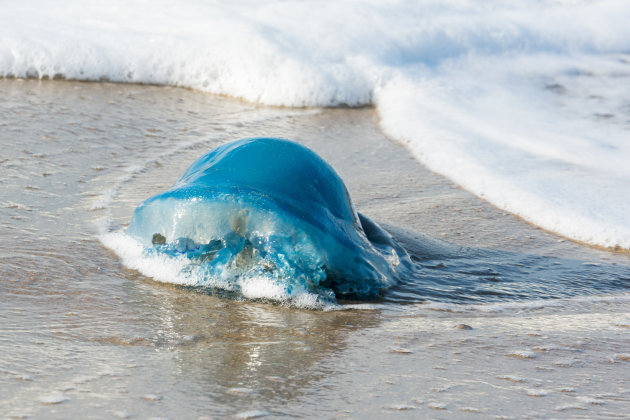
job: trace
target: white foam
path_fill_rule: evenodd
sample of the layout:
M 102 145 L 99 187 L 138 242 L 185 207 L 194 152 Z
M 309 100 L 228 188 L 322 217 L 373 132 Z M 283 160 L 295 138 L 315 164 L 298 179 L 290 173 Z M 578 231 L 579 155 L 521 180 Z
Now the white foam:
M 589 100 L 556 98 L 557 94 L 543 91 L 543 85 L 523 86 L 514 69 L 496 69 L 501 65 L 510 67 L 510 63 L 499 63 L 493 59 L 485 63 L 479 58 L 474 64 L 488 73 L 508 73 L 495 83 L 471 81 L 465 68 L 457 69 L 458 75 L 440 76 L 441 80 L 414 82 L 404 79 L 395 80 L 378 95 L 383 127 L 386 133 L 405 142 L 417 158 L 431 169 L 446 175 L 459 184 L 503 209 L 514 213 L 537 225 L 573 239 L 601 246 L 630 248 L 630 191 L 627 187 L 630 181 L 630 144 L 626 141 L 630 136 L 630 124 L 616 126 L 611 122 L 595 121 Z M 609 83 L 613 77 L 609 69 L 599 80 L 592 81 L 593 85 Z M 626 84 L 630 85 L 630 64 L 619 70 L 625 72 Z M 595 86 L 579 94 L 597 94 L 600 90 Z M 564 83 L 570 87 L 581 82 L 577 80 Z M 532 69 L 528 77 L 533 79 L 537 76 Z M 621 106 L 613 112 L 625 112 Z
M 0 75 L 20 77 L 63 77 L 71 79 L 150 83 L 189 87 L 273 105 L 377 105 L 385 132 L 406 144 L 423 163 L 493 203 L 547 229 L 592 244 L 630 249 L 630 164 L 628 107 L 630 79 L 630 10 L 626 0 L 552 0 L 533 2 L 525 0 L 402 1 L 385 4 L 371 1 L 317 2 L 242 1 L 219 4 L 190 0 L 174 3 L 112 0 L 91 2 L 63 1 L 52 8 L 46 1 L 4 3 L 0 15 Z M 116 194 L 113 189 L 92 205 L 96 209 L 107 206 Z
M 143 253 L 144 247 L 139 242 L 120 232 L 103 233 L 99 238 L 104 245 L 116 253 L 121 259 L 123 264 L 127 267 L 138 271 L 147 276 L 151 277 L 156 281 L 172 283 L 182 285 L 194 286 L 199 285 L 199 279 L 186 274 L 184 269 L 188 263 L 188 259 L 183 256 L 177 258 L 155 253 L 151 255 L 146 255 Z
M 319 296 L 302 288 L 303 289 L 294 290 L 289 294 L 283 285 L 276 282 L 269 278 L 261 277 L 246 277 L 240 277 L 238 282 L 242 294 L 245 298 L 252 299 L 267 299 L 283 303 L 287 303 L 292 306 L 309 309 L 324 309 L 329 310 L 334 309 L 338 306 L 329 302 L 322 302 Z
M 228 291 L 238 290 L 245 299 L 264 299 L 291 306 L 307 309 L 331 310 L 348 309 L 324 299 L 307 289 L 296 286 L 289 293 L 284 286 L 274 279 L 258 276 L 243 275 L 236 278 L 224 279 L 201 275 L 193 270 L 186 269 L 190 266 L 190 260 L 184 256 L 175 257 L 157 253 L 148 254 L 141 243 L 122 232 L 104 232 L 99 237 L 100 241 L 119 256 L 123 264 L 128 268 L 135 270 L 157 281 L 187 286 L 200 286 L 210 288 L 218 288 Z

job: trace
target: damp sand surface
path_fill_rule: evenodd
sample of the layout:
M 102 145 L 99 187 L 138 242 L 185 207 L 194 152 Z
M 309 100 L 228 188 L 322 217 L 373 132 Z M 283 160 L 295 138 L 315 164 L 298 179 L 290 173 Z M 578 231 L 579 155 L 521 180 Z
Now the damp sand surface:
M 8 418 L 240 418 L 293 416 L 333 418 L 477 418 L 500 417 L 618 418 L 630 411 L 630 318 L 627 270 L 630 266 L 628 255 L 586 247 L 549 234 L 495 208 L 419 165 L 404 148 L 382 136 L 374 109 L 296 109 L 263 107 L 178 88 L 55 81 L 0 80 L 0 297 L 0 412 Z M 445 254 L 441 262 L 423 258 L 423 244 L 446 244 L 470 262 L 500 268 L 505 262 L 540 267 L 517 280 L 528 290 L 523 298 L 421 299 L 418 287 L 408 286 L 379 301 L 368 303 L 342 302 L 342 310 L 315 311 L 257 302 L 233 300 L 157 282 L 125 268 L 98 240 L 99 229 L 123 229 L 138 203 L 171 185 L 197 157 L 225 141 L 259 135 L 291 138 L 311 148 L 332 164 L 347 184 L 357 209 L 394 232 L 433 276 L 435 289 L 443 287 L 436 272 L 453 264 Z M 559 298 L 548 299 L 546 286 L 557 282 Z M 463 281 L 484 280 L 484 275 L 466 273 Z M 594 277 L 607 286 L 597 289 L 592 281 Z M 557 273 L 544 267 L 559 265 Z M 571 290 L 564 298 L 558 289 Z

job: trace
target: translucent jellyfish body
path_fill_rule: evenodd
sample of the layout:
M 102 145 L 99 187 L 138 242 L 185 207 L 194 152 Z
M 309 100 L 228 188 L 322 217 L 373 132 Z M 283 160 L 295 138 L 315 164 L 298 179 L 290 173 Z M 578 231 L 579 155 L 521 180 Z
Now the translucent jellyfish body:
M 178 260 L 180 273 L 190 279 L 189 284 L 229 290 L 250 297 L 265 297 L 282 300 L 306 293 L 325 300 L 346 299 L 371 299 L 395 283 L 409 262 L 408 254 L 378 225 L 356 212 L 344 183 L 331 166 L 306 147 L 287 140 L 270 138 L 249 138 L 223 145 L 200 157 L 170 189 L 147 200 L 136 208 L 126 233 L 141 243 L 147 255 L 157 255 Z M 275 292 L 242 293 L 243 287 L 253 281 L 263 284 Z

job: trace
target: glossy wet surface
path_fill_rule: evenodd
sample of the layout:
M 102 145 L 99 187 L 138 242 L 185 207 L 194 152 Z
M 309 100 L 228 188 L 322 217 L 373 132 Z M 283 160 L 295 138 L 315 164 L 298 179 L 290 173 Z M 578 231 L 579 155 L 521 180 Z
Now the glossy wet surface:
M 630 316 L 627 291 L 628 257 L 567 242 L 502 213 L 419 166 L 400 147 L 382 138 L 372 109 L 300 110 L 260 107 L 180 89 L 144 86 L 0 80 L 0 216 L 0 355 L 0 411 L 10 417 L 59 418 L 75 417 L 190 418 L 268 415 L 343 417 L 452 417 L 533 416 L 569 418 L 621 417 L 630 409 Z M 399 287 L 382 301 L 329 312 L 302 310 L 263 303 L 230 300 L 153 281 L 124 267 L 97 239 L 99 229 L 118 229 L 126 225 L 136 204 L 171 185 L 194 159 L 222 142 L 262 134 L 300 140 L 330 162 L 345 181 L 359 211 L 397 231 L 433 282 Z M 408 238 L 414 230 L 449 242 L 443 249 L 425 237 Z

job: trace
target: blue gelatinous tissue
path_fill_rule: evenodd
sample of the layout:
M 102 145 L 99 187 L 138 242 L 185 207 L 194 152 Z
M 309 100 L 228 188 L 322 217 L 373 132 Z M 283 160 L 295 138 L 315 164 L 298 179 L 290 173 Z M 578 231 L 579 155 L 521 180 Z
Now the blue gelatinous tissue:
M 264 279 L 282 290 L 287 300 L 298 293 L 310 293 L 326 300 L 375 298 L 385 289 L 394 284 L 410 262 L 407 253 L 378 225 L 356 212 L 344 183 L 331 166 L 309 149 L 296 143 L 281 139 L 267 138 L 252 138 L 239 140 L 219 147 L 199 158 L 170 189 L 147 200 L 136 208 L 126 234 L 141 242 L 146 254 L 156 254 L 185 261 L 183 269 L 200 286 L 219 287 L 238 291 L 243 279 Z

